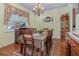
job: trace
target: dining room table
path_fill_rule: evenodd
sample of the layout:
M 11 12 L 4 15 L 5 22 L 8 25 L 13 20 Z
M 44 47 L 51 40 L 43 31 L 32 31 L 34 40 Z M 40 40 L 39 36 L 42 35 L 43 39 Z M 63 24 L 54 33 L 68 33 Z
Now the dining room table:
M 41 50 L 41 55 L 44 55 L 45 48 L 45 44 L 44 43 L 46 42 L 47 36 L 48 33 L 46 32 L 38 33 L 40 32 L 36 33 L 33 33 L 34 42 L 34 46 L 39 49 Z

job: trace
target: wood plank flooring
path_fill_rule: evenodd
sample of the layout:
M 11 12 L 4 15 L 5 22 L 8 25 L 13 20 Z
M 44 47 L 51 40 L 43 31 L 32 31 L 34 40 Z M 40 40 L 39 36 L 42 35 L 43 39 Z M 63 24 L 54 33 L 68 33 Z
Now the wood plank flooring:
M 1 48 L 0 49 L 0 56 L 12 56 L 14 52 L 18 50 L 19 48 L 20 47 L 16 44 L 11 44 L 11 45 Z
M 55 39 L 54 38 L 53 43 L 51 53 L 52 56 L 66 56 L 66 49 L 65 44 L 65 40 Z
M 65 44 L 65 40 L 55 39 L 53 39 L 53 42 L 51 51 L 50 55 L 53 56 L 66 56 L 66 51 Z M 1 48 L 0 49 L 0 56 L 14 56 L 13 53 L 19 49 L 18 45 L 16 44 L 11 44 L 11 45 Z M 15 56 L 16 56 L 16 55 L 15 54 Z

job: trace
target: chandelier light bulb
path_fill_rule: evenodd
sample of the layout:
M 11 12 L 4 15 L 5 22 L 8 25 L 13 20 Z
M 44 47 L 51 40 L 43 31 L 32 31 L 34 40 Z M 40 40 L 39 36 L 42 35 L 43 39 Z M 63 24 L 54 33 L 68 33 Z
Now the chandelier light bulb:
M 39 16 L 44 13 L 44 9 L 42 5 L 43 4 L 38 3 L 33 9 L 34 14 Z

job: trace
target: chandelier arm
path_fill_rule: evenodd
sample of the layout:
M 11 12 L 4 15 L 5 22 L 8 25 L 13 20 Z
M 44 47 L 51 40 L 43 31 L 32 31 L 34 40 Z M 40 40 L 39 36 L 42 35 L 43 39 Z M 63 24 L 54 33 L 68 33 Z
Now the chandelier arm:
M 43 4 L 38 3 L 33 9 L 34 14 L 39 16 L 44 13 L 44 9 L 42 5 Z

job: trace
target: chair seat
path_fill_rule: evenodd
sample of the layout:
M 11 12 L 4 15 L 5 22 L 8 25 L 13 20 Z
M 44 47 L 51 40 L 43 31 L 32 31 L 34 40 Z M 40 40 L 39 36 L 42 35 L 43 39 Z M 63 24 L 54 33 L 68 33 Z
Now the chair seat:
M 25 43 L 25 44 L 29 45 L 32 45 L 32 42 L 28 41 Z M 22 43 L 24 44 L 24 43 L 25 42 L 19 42 Z
M 32 41 L 31 43 L 32 39 L 31 38 L 27 38 L 25 39 L 27 44 L 32 44 Z M 19 36 L 18 41 L 20 41 L 20 43 L 24 43 L 24 41 L 22 37 L 20 37 Z
M 24 40 L 28 41 L 32 41 L 32 38 L 27 38 Z

